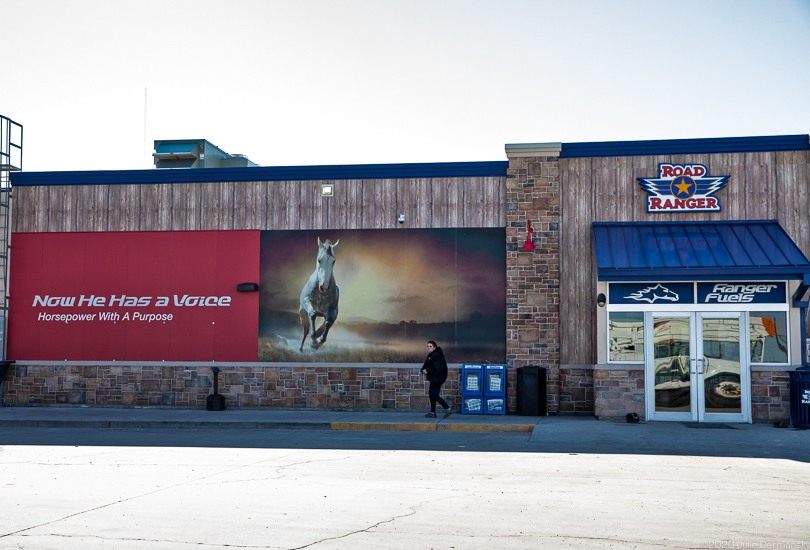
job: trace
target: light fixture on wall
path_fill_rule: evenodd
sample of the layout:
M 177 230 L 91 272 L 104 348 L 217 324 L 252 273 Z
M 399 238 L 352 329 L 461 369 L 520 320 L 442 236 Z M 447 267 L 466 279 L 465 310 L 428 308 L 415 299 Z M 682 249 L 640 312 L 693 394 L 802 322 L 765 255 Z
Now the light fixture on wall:
M 531 235 L 534 231 L 529 220 L 527 220 L 527 236 L 526 241 L 522 248 L 525 251 L 532 251 L 537 247 L 532 243 Z
M 398 223 L 403 224 L 405 221 L 405 216 L 404 214 L 400 214 L 398 217 Z
M 329 197 L 333 196 L 334 192 L 334 188 L 333 184 L 322 184 L 322 196 L 327 197 Z
M 606 304 L 606 297 L 604 293 L 599 293 L 597 297 L 597 303 L 598 307 L 604 307 Z

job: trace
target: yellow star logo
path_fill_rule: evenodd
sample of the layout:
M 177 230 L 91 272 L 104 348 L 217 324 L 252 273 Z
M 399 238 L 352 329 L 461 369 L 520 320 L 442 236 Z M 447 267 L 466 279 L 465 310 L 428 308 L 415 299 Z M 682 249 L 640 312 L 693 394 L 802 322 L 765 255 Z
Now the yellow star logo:
M 674 185 L 678 188 L 678 194 L 688 194 L 690 185 L 685 179 L 682 179 L 681 182 Z

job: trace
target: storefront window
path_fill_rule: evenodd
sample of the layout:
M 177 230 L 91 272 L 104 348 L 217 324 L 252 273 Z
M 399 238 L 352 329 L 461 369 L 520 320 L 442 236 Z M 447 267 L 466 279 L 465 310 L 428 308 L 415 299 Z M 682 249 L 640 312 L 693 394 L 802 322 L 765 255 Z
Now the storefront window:
M 784 364 L 788 363 L 788 345 L 786 312 L 750 312 L 749 316 L 750 338 L 750 363 L 773 363 Z
M 644 312 L 611 312 L 609 316 L 609 362 L 643 362 L 644 358 L 643 328 L 644 320 Z

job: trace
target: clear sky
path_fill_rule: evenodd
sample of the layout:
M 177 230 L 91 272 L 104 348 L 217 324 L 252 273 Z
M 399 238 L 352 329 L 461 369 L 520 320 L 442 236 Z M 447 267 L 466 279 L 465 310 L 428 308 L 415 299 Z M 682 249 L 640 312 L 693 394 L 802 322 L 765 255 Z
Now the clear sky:
M 24 125 L 24 170 L 35 171 L 151 168 L 152 141 L 156 139 L 204 138 L 230 153 L 241 153 L 262 166 L 505 160 L 505 143 L 604 141 L 772 135 L 810 133 L 810 0 L 491 0 L 197 0 L 193 2 L 174 0 L 0 0 L 3 58 L 0 74 L 0 114 Z

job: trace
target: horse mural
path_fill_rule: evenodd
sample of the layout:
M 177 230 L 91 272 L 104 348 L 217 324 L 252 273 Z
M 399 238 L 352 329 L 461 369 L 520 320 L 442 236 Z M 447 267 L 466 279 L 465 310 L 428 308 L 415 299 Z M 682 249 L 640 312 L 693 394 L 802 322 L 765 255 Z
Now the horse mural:
M 298 352 L 302 352 L 307 335 L 311 333 L 311 347 L 316 350 L 323 345 L 327 338 L 328 331 L 335 321 L 338 315 L 339 290 L 335 280 L 333 271 L 335 262 L 334 248 L 338 245 L 339 240 L 332 244 L 328 239 L 322 244 L 318 236 L 318 245 L 319 249 L 317 257 L 316 268 L 302 290 L 300 297 L 300 308 L 299 312 L 303 331 L 303 336 Z M 321 326 L 316 329 L 316 317 L 325 317 Z

